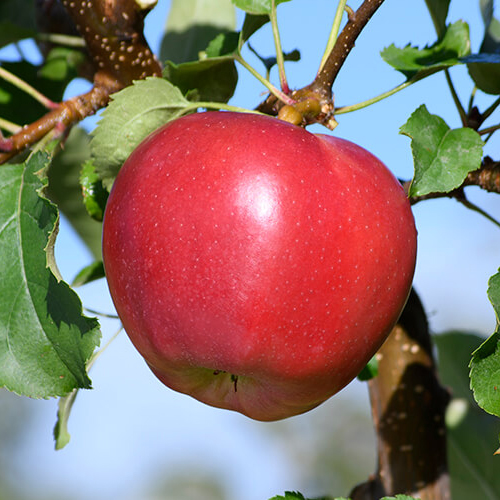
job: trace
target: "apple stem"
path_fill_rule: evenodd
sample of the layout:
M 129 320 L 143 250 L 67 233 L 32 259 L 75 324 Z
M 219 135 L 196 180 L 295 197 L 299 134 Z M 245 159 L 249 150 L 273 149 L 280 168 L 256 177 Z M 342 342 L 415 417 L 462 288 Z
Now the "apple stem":
M 287 81 L 285 70 L 284 59 L 278 25 L 277 19 L 277 15 L 276 0 L 272 0 L 272 6 L 271 11 L 269 15 L 271 23 L 272 29 L 276 52 L 276 60 L 278 68 L 281 89 L 287 95 L 290 91 Z

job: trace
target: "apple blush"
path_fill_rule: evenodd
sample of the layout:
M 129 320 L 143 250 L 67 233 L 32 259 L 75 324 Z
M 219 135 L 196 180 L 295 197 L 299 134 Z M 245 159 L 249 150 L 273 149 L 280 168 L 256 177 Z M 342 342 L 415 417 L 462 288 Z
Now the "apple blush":
M 111 296 L 128 336 L 159 380 L 169 387 L 215 407 L 231 409 L 258 420 L 271 421 L 307 412 L 338 392 L 357 375 L 382 344 L 400 316 L 411 286 L 416 259 L 416 231 L 409 201 L 399 182 L 377 158 L 352 142 L 326 135 L 317 135 L 269 116 L 227 112 L 205 112 L 182 117 L 163 126 L 142 142 L 123 165 L 113 185 L 105 213 L 103 233 L 103 259 Z

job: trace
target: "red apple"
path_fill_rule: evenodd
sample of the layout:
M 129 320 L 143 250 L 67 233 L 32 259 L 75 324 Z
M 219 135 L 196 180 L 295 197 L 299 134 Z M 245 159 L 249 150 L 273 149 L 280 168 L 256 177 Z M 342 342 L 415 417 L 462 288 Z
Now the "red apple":
M 113 186 L 106 208 L 103 233 L 103 257 L 110 291 L 125 330 L 156 376 L 167 386 L 213 406 L 235 410 L 258 420 L 274 420 L 305 412 L 319 405 L 351 381 L 378 349 L 399 317 L 411 287 L 416 255 L 416 232 L 409 202 L 399 183 L 380 161 L 361 147 L 340 138 L 314 134 L 271 117 L 225 112 L 206 112 L 183 117 L 165 125 L 140 144 L 123 166 Z

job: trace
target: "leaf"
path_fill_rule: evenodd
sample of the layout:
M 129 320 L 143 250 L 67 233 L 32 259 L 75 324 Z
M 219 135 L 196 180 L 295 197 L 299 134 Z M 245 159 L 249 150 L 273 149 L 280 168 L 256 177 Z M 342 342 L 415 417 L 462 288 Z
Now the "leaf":
M 273 66 L 277 64 L 277 57 L 263 57 L 254 50 L 249 43 L 249 48 L 264 65 L 268 73 L 272 68 Z M 300 60 L 300 52 L 296 49 L 288 53 L 283 53 L 284 61 L 293 61 L 295 62 Z
M 450 0 L 425 0 L 432 19 L 437 32 L 439 37 L 444 33 L 446 26 L 446 20 L 448 13 L 450 2 Z
M 218 34 L 234 30 L 236 24 L 235 9 L 229 0 L 172 0 L 166 27 L 166 33 L 161 44 L 160 57 L 161 61 L 170 61 L 176 64 L 198 60 L 199 55 Z
M 500 94 L 500 65 L 498 65 L 500 53 L 500 21 L 493 17 L 493 12 L 494 4 L 493 0 L 481 0 L 481 10 L 485 28 L 483 40 L 480 49 L 479 54 L 475 55 L 473 59 L 469 58 L 463 61 L 469 63 L 467 67 L 470 75 L 477 87 L 488 94 L 496 95 Z
M 47 167 L 48 159 L 47 154 L 37 153 L 26 164 L 4 165 L 0 171 L 0 258 L 2 263 L 0 287 L 0 386 L 19 394 L 35 398 L 45 398 L 65 395 L 76 387 L 90 388 L 91 384 L 86 372 L 86 363 L 99 341 L 100 335 L 97 319 L 82 316 L 82 306 L 78 297 L 65 282 L 58 280 L 53 257 L 53 246 L 57 229 L 58 215 L 56 207 L 43 196 L 42 192 L 47 182 L 39 177 L 41 171 Z
M 12 43 L 15 43 L 24 39 L 31 38 L 36 35 L 36 31 L 18 26 L 7 21 L 0 21 L 0 49 Z
M 234 5 L 248 13 L 256 15 L 269 14 L 272 8 L 272 0 L 231 0 Z M 275 2 L 276 6 L 282 3 L 286 2 L 291 0 L 276 0 Z
M 174 85 L 179 88 L 184 95 L 194 91 L 196 95 L 196 100 L 207 102 L 227 102 L 232 96 L 236 87 L 238 76 L 234 61 L 230 58 L 223 57 L 219 58 L 208 58 L 200 61 L 177 64 L 167 61 L 163 72 L 163 76 Z
M 466 332 L 458 332 L 454 331 L 434 336 L 434 342 L 438 349 L 438 364 L 441 381 L 450 391 L 452 398 L 446 413 L 448 457 L 451 485 L 451 495 L 454 500 L 469 500 L 473 498 L 496 498 L 496 492 L 500 491 L 500 478 L 497 461 L 492 456 L 496 446 L 496 441 L 500 428 L 499 420 L 480 409 L 475 402 L 470 387 L 468 367 L 472 352 L 485 340 L 481 336 Z
M 45 60 L 44 64 L 39 71 L 39 75 L 49 80 L 68 82 L 78 76 L 78 68 L 86 61 L 86 57 L 83 51 L 65 47 L 57 47 L 50 50 Z
M 236 32 L 229 32 L 227 33 L 220 34 L 211 41 L 208 45 L 206 49 L 203 54 L 205 57 L 212 58 L 222 57 L 226 56 L 230 56 L 235 53 L 238 49 L 238 43 L 240 38 L 240 34 Z
M 304 495 L 299 492 L 286 491 L 284 495 L 284 496 L 279 495 L 272 498 L 269 500 L 349 500 L 342 497 L 335 498 L 327 497 L 323 497 L 312 499 L 307 499 Z
M 401 127 L 400 133 L 406 135 L 412 139 L 411 144 L 414 161 L 415 173 L 410 189 L 410 196 L 421 196 L 433 192 L 448 192 L 460 186 L 469 172 L 473 171 L 480 167 L 483 143 L 478 133 L 469 128 L 450 129 L 443 119 L 436 115 L 431 115 L 423 104 L 411 115 L 406 124 Z
M 74 402 L 78 393 L 77 388 L 68 395 L 59 399 L 58 404 L 57 420 L 53 432 L 55 443 L 55 449 L 59 450 L 65 447 L 70 442 L 70 435 L 68 429 L 68 422 Z
M 419 500 L 414 497 L 406 495 L 400 494 L 399 494 L 394 497 L 384 497 L 380 499 L 382 500 Z
M 492 276 L 489 281 L 488 295 L 494 309 L 497 321 L 496 331 L 473 353 L 470 365 L 471 370 L 470 373 L 471 387 L 475 398 L 479 406 L 489 413 L 500 417 L 500 272 Z
M 35 4 L 34 0 L 0 0 L 0 47 L 33 36 L 37 31 L 35 23 Z
M 371 359 L 358 375 L 357 378 L 361 381 L 367 381 L 372 379 L 378 375 L 378 361 L 375 355 Z
M 79 181 L 81 186 L 84 205 L 89 215 L 96 221 L 102 222 L 105 208 L 109 193 L 104 187 L 101 180 L 96 172 L 94 163 L 90 160 L 87 160 L 83 165 L 80 174 Z
M 91 264 L 87 266 L 80 270 L 73 280 L 71 284 L 72 287 L 79 287 L 94 281 L 105 277 L 105 273 L 103 263 L 102 261 L 96 261 Z
M 409 45 L 402 49 L 392 45 L 384 49 L 381 53 L 382 58 L 397 70 L 403 73 L 408 79 L 413 78 L 420 72 L 424 72 L 427 74 L 461 63 L 461 58 L 469 54 L 470 50 L 469 28 L 467 24 L 462 21 L 458 21 L 447 28 L 446 32 L 442 40 L 431 46 L 420 49 Z
M 192 108 L 192 104 L 183 96 L 180 90 L 169 82 L 161 78 L 150 77 L 145 80 L 141 80 L 113 95 L 112 100 L 104 111 L 96 129 L 92 133 L 93 137 L 90 146 L 96 170 L 106 187 L 110 187 L 122 164 L 139 143 L 150 133 L 162 125 L 180 116 L 188 109 Z
M 269 15 L 255 15 L 246 13 L 243 25 L 240 34 L 239 47 L 240 49 L 247 40 L 257 31 L 268 22 L 270 21 Z
M 62 149 L 55 156 L 49 168 L 48 174 L 49 182 L 47 193 L 50 199 L 56 203 L 88 248 L 97 259 L 101 259 L 101 241 L 102 225 L 89 217 L 85 206 L 81 188 L 79 183 L 82 166 L 90 157 L 90 138 L 86 131 L 79 127 L 73 127 Z

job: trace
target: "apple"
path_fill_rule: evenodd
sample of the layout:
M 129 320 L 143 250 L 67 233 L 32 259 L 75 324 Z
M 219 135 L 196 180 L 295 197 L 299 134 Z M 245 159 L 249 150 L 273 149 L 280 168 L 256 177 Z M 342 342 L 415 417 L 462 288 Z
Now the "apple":
M 416 254 L 416 231 L 409 201 L 399 182 L 377 158 L 359 146 L 339 138 L 312 134 L 304 129 L 264 115 L 226 112 L 206 112 L 184 116 L 167 124 L 145 139 L 125 162 L 114 183 L 105 211 L 103 233 L 103 258 L 110 292 L 127 334 L 156 376 L 167 386 L 213 406 L 235 410 L 257 420 L 271 421 L 306 412 L 329 398 L 353 379 L 379 348 L 401 314 L 412 283 Z

